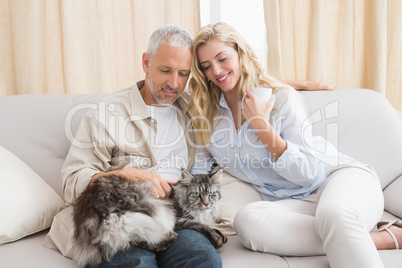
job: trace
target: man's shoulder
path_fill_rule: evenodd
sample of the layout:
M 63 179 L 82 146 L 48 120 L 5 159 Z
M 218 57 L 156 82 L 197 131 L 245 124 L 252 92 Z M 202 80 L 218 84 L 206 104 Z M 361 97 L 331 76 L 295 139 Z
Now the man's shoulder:
M 109 94 L 97 102 L 93 109 L 90 110 L 86 115 L 87 117 L 92 118 L 96 118 L 100 116 L 121 115 L 129 115 L 131 111 L 131 99 L 133 98 L 132 93 L 135 87 L 131 85 L 131 87 Z
M 122 102 L 121 103 L 129 102 L 130 95 L 134 88 L 134 86 L 132 86 L 115 92 L 104 98 L 104 101 L 112 103 L 113 102 L 118 103 Z
M 191 97 L 190 92 L 186 89 L 176 101 L 176 103 L 175 105 L 179 107 L 183 112 L 187 112 L 188 105 Z

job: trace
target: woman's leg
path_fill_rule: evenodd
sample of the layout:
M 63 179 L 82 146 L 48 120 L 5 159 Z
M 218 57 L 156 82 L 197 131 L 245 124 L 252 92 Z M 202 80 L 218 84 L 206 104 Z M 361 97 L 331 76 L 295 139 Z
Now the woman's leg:
M 332 267 L 381 267 L 382 263 L 370 237 L 369 232 L 381 216 L 383 209 L 383 198 L 381 188 L 376 174 L 364 168 L 346 167 L 335 172 L 327 179 L 327 183 L 321 187 L 315 192 L 306 198 L 300 200 L 294 199 L 271 202 L 262 201 L 250 204 L 241 209 L 236 216 L 234 225 L 240 239 L 246 247 L 256 251 L 266 252 L 284 256 L 306 256 L 327 254 Z M 318 204 L 317 214 L 315 218 L 317 202 Z
M 192 267 L 209 268 L 218 268 L 222 267 L 222 263 L 221 258 L 207 238 L 199 232 L 188 229 L 184 229 L 175 231 L 179 234 L 177 238 L 169 248 L 165 251 L 157 253 L 157 257 L 158 267 L 162 268 L 165 267 L 169 268 L 174 267 L 178 268 L 183 267 L 194 268 Z
M 382 215 L 384 204 L 382 192 L 377 176 L 366 169 L 355 167 L 347 167 L 339 170 L 333 173 L 328 181 L 321 194 L 318 204 L 316 214 L 316 227 L 318 235 L 320 236 L 331 267 L 382 267 L 382 262 L 369 232 L 375 225 Z
M 314 215 L 316 209 L 316 193 L 311 195 L 308 199 L 289 199 L 273 202 L 263 201 L 257 202 L 247 205 L 241 209 L 235 217 L 234 226 L 240 239 L 246 247 L 255 251 L 271 253 L 283 256 L 305 256 L 324 255 L 325 253 L 322 247 L 322 243 L 315 230 L 315 219 Z

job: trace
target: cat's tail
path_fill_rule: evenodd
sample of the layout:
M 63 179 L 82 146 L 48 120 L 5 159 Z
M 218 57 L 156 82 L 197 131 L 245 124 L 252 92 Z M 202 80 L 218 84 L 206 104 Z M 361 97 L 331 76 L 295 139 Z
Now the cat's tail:
M 127 249 L 131 246 L 137 246 L 150 251 L 159 251 L 166 250 L 178 235 L 173 230 L 175 223 L 175 215 L 172 207 L 164 202 L 159 203 L 161 204 L 155 206 L 155 212 L 152 216 L 141 212 L 127 212 L 123 215 L 119 215 L 112 213 L 100 224 L 96 218 L 91 218 L 84 221 L 76 233 L 76 237 L 73 249 L 73 258 L 81 268 L 88 265 L 95 266 L 99 265 L 103 259 L 109 261 L 118 251 Z M 157 203 L 162 200 L 154 200 Z
M 72 249 L 72 256 L 73 260 L 75 260 L 79 267 L 84 267 L 88 265 L 96 266 L 102 262 L 102 256 L 101 249 L 93 243 L 93 238 L 98 236 L 98 231 L 100 227 L 100 223 L 98 218 L 92 217 L 84 221 L 81 226 L 75 230 L 75 235 L 73 244 Z

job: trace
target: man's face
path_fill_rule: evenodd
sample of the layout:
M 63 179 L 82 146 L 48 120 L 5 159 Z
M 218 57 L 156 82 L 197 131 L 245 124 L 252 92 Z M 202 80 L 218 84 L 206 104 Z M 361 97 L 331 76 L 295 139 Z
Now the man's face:
M 161 44 L 158 49 L 155 55 L 154 54 L 151 61 L 149 61 L 148 53 L 144 53 L 143 58 L 143 68 L 146 75 L 146 83 L 142 93 L 144 101 L 147 105 L 171 105 L 183 92 L 190 74 L 191 62 L 191 50 L 171 46 L 167 44 Z

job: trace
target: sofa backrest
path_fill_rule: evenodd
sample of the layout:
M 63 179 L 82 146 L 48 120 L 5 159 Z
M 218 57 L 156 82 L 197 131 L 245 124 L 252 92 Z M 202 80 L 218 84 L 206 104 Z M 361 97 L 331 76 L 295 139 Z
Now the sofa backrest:
M 338 89 L 334 91 L 301 92 L 301 97 L 304 101 L 308 117 L 312 123 L 314 134 L 323 136 L 333 143 L 340 151 L 374 167 L 379 175 L 384 188 L 402 173 L 402 124 L 396 112 L 384 96 L 371 90 L 361 89 Z M 62 196 L 62 190 L 61 167 L 70 146 L 70 142 L 78 127 L 80 121 L 84 113 L 107 94 L 79 94 L 49 95 L 42 94 L 38 95 L 17 95 L 0 97 L 0 145 L 12 152 L 25 162 Z
M 85 112 L 100 99 L 106 96 L 106 94 L 30 94 L 26 95 L 17 95 L 5 96 L 0 98 L 0 145 L 12 152 L 28 165 L 50 185 L 62 197 L 62 187 L 61 168 L 70 146 L 69 140 L 72 132 L 74 135 L 81 119 Z
M 343 153 L 351 156 L 355 159 L 373 166 L 380 178 L 383 189 L 402 174 L 402 124 L 397 112 L 390 104 L 388 100 L 381 94 L 372 90 L 366 89 L 355 89 L 343 88 L 332 91 L 327 91 L 301 92 L 307 112 L 313 124 L 313 134 L 322 136 L 338 147 L 339 151 Z

